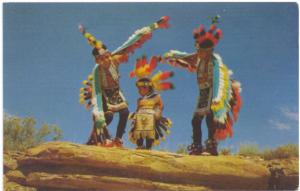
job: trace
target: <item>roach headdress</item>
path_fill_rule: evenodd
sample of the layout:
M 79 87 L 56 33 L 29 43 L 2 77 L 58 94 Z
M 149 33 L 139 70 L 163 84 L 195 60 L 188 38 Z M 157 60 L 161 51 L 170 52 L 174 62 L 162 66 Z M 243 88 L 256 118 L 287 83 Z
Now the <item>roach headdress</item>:
M 208 31 L 205 30 L 204 25 L 200 25 L 200 27 L 195 29 L 193 33 L 195 41 L 195 46 L 199 49 L 210 49 L 214 48 L 217 44 L 219 40 L 222 36 L 222 30 L 220 29 L 216 29 L 216 25 L 212 23 Z

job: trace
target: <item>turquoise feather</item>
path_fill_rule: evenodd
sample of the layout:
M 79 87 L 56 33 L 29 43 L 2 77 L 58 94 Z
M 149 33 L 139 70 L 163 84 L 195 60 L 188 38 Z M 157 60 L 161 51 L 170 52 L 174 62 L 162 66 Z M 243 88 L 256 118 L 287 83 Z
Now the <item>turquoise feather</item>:
M 124 44 L 119 47 L 114 51 L 113 52 L 112 54 L 115 54 L 120 51 L 130 46 L 136 42 L 142 37 L 143 33 L 138 33 L 136 34 L 132 34 L 134 35 L 130 37 Z
M 99 76 L 99 65 L 96 65 L 93 70 L 93 85 L 95 100 L 96 103 L 94 105 L 95 123 L 96 128 L 100 128 L 100 129 L 106 126 L 104 114 L 103 110 L 102 95 L 101 86 L 101 82 Z
M 171 50 L 170 53 L 176 58 L 180 58 L 192 55 L 193 54 L 185 53 L 187 52 L 183 52 L 176 50 Z
M 219 67 L 219 63 L 218 61 L 214 56 L 213 58 L 213 99 L 217 97 L 219 93 L 219 79 L 220 81 L 219 76 L 220 74 L 219 69 L 220 71 Z
M 216 111 L 213 111 L 215 120 L 219 122 L 224 124 L 226 119 L 227 119 L 227 114 L 230 110 L 230 103 L 229 103 L 232 97 L 231 96 L 232 91 L 231 88 L 232 83 L 230 79 L 230 75 L 225 73 L 223 73 L 220 69 L 222 63 L 223 64 L 221 59 L 218 55 L 214 55 L 213 60 L 214 69 L 213 88 L 213 100 L 217 98 L 221 92 L 222 94 L 223 92 L 224 91 L 219 92 L 219 89 L 220 85 L 224 85 L 225 81 L 224 80 L 226 75 L 228 76 L 227 81 L 228 79 L 228 86 L 225 92 L 226 96 L 224 101 L 223 99 L 223 107 Z M 220 78 L 221 73 L 221 71 L 223 75 L 222 79 L 221 76 Z

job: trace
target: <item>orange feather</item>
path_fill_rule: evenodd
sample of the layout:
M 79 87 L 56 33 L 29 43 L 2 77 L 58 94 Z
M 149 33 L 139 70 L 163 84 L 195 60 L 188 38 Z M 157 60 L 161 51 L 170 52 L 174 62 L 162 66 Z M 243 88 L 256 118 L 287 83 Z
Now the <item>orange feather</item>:
M 157 57 L 154 56 L 152 57 L 151 58 L 149 66 L 149 71 L 150 73 L 156 68 L 157 64 Z
M 232 109 L 231 108 L 232 112 L 234 121 L 236 121 L 238 117 L 238 114 L 240 110 L 242 104 L 242 100 L 240 95 L 239 90 L 237 87 L 234 87 L 232 88 L 233 92 L 233 100 L 234 98 L 233 102 Z
M 170 82 L 163 82 L 159 84 L 159 89 L 162 90 L 174 89 L 174 87 L 172 83 Z
M 168 78 L 173 76 L 175 74 L 171 71 L 165 71 L 167 72 L 163 72 L 161 75 L 159 79 L 162 80 L 164 80 Z

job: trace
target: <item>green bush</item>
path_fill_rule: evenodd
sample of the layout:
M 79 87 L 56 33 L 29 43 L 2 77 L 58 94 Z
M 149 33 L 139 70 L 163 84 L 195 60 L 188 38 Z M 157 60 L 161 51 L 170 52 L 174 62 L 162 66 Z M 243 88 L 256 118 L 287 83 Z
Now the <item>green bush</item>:
M 261 156 L 266 160 L 277 159 L 281 159 L 294 157 L 298 157 L 299 155 L 299 149 L 298 145 L 292 144 L 288 144 L 279 147 L 275 149 L 267 149 L 262 152 Z
M 179 144 L 177 149 L 176 152 L 178 154 L 188 154 L 188 151 L 186 145 L 182 144 Z
M 238 155 L 245 156 L 260 156 L 261 153 L 260 152 L 258 145 L 254 144 L 241 144 L 239 148 Z
M 242 144 L 239 149 L 238 154 L 244 156 L 259 156 L 265 159 L 266 160 L 278 159 L 282 159 L 294 157 L 299 157 L 299 146 L 295 144 L 289 144 L 277 147 L 278 148 L 272 149 L 266 149 L 262 151 L 259 149 L 258 145 L 252 144 Z
M 17 117 L 4 114 L 3 124 L 4 144 L 4 151 L 22 151 L 40 144 L 46 141 L 47 138 L 51 140 L 58 140 L 63 136 L 59 127 L 55 125 L 43 124 L 40 128 L 36 128 L 36 120 L 30 117 L 24 118 Z

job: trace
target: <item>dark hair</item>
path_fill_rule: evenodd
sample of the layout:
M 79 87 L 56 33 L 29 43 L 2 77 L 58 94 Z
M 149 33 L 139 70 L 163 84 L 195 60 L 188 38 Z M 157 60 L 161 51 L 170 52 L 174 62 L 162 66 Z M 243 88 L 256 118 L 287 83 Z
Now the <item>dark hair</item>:
M 95 48 L 92 50 L 92 55 L 95 56 L 101 55 L 99 53 L 99 49 Z M 107 50 L 107 48 L 103 43 L 101 49 Z
M 150 79 L 146 78 L 142 78 L 140 79 L 135 83 L 142 82 L 146 82 L 150 83 L 151 82 Z M 144 87 L 148 87 L 150 92 L 153 92 L 154 90 L 152 86 L 146 86 Z M 137 85 L 137 87 L 138 87 L 138 86 Z
M 150 79 L 148 78 L 142 78 L 137 81 L 139 82 L 150 82 Z
M 95 56 L 99 55 L 98 49 L 94 48 L 92 52 L 92 55 Z

